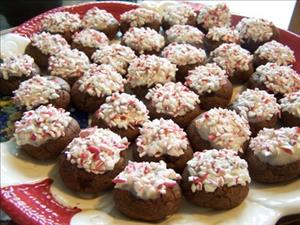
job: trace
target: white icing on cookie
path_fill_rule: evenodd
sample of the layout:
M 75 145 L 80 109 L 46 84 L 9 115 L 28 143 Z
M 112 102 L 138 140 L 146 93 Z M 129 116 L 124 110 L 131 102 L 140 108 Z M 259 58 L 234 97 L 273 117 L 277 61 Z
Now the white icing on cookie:
M 136 8 L 138 9 L 133 9 L 121 14 L 120 19 L 121 17 L 121 22 L 125 22 L 129 24 L 131 28 L 132 27 L 141 27 L 152 23 L 156 21 L 159 23 L 161 23 L 162 18 L 160 14 L 152 10 L 144 8 Z
M 172 169 L 166 169 L 166 163 L 162 161 L 158 162 L 130 162 L 130 160 L 124 171 L 119 174 L 112 182 L 116 184 L 115 187 L 116 189 L 127 190 L 132 194 L 139 198 L 144 200 L 157 199 L 161 195 L 167 194 L 167 189 L 171 189 L 177 185 L 176 181 L 181 179 L 181 176 Z
M 108 45 L 109 44 L 109 40 L 105 34 L 96 30 L 92 29 L 84 29 L 79 32 L 78 32 L 73 35 L 73 42 L 74 42 L 81 45 L 85 47 L 96 48 L 98 48 L 104 45 Z
M 227 43 L 240 43 L 239 32 L 232 27 L 213 27 L 209 29 L 207 35 L 206 33 L 206 38 L 207 38 L 213 41 L 219 42 L 219 41 Z
M 281 110 L 284 111 L 288 112 L 293 115 L 297 117 L 300 117 L 300 90 L 298 90 L 298 91 L 290 93 L 289 93 L 283 98 L 280 101 Z
M 162 14 L 163 16 L 163 20 L 171 26 L 174 25 L 179 24 L 183 25 L 187 24 L 190 18 L 192 18 L 196 17 L 196 14 L 191 6 L 185 4 L 181 4 L 175 3 L 177 4 L 170 5 L 165 8 Z

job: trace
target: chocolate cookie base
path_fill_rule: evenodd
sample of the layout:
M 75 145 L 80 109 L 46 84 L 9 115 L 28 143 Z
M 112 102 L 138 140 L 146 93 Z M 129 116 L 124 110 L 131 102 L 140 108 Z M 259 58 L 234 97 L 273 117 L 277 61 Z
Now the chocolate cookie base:
M 97 49 L 98 48 L 88 47 L 87 47 L 75 42 L 72 42 L 71 47 L 73 49 L 78 49 L 78 50 L 83 52 L 87 55 L 90 60 L 91 58 L 91 57 L 93 54 Z
M 217 48 L 224 43 L 233 43 L 240 44 L 240 42 L 231 42 L 219 41 L 215 41 L 209 38 L 205 37 L 204 36 L 203 45 L 205 50 L 208 55 L 209 53 Z
M 250 62 L 248 66 L 249 66 L 249 69 L 245 71 L 237 70 L 233 71 L 235 72 L 229 76 L 229 80 L 234 84 L 243 84 L 248 81 L 250 77 L 254 72 L 254 70 L 252 62 Z
M 292 114 L 286 111 L 282 111 L 281 115 L 281 119 L 284 125 L 288 127 L 300 127 L 300 118 L 295 116 Z
M 252 137 L 255 137 L 258 133 L 258 132 L 264 128 L 275 128 L 277 124 L 278 119 L 278 115 L 273 115 L 273 116 L 270 120 L 266 120 L 257 122 L 249 122 L 251 134 Z
M 25 54 L 27 54 L 33 58 L 35 63 L 43 70 L 46 71 L 48 70 L 48 62 L 50 55 L 46 55 L 41 52 L 41 50 L 34 46 L 30 43 L 31 44 L 28 44 L 25 50 Z
M 194 70 L 197 66 L 203 65 L 206 63 L 204 62 L 200 63 L 193 64 L 181 65 L 177 65 L 177 69 L 178 69 L 176 72 L 176 81 L 178 81 L 182 83 L 186 82 L 185 81 L 185 77 L 187 77 L 189 73 L 190 70 Z

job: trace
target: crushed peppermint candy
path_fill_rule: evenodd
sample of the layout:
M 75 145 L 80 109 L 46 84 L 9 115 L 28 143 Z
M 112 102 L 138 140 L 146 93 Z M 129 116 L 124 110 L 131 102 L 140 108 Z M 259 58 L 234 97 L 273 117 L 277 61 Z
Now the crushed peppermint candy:
M 234 72 L 238 70 L 241 71 L 246 71 L 250 69 L 250 64 L 252 63 L 253 57 L 250 53 L 250 52 L 242 48 L 238 45 L 234 43 L 224 43 L 221 45 L 213 51 L 211 53 L 211 57 L 213 62 L 217 63 L 220 67 L 226 70 L 230 77 L 231 76 L 232 76 Z
M 78 138 L 74 138 L 72 142 L 68 145 L 65 152 L 66 158 L 71 164 L 75 164 L 79 168 L 83 168 L 86 172 L 96 174 L 103 174 L 109 171 L 112 171 L 121 158 L 120 153 L 128 148 L 129 144 L 126 138 L 122 138 L 118 135 L 108 129 L 104 129 L 95 127 L 91 127 L 81 131 Z
M 251 139 L 249 147 L 260 160 L 271 165 L 277 166 L 286 165 L 294 162 L 300 160 L 300 127 L 292 127 L 294 128 L 289 128 L 271 129 L 265 128 L 259 132 L 257 136 Z
M 259 47 L 255 52 L 255 53 L 260 59 L 264 59 L 270 62 L 272 62 L 276 63 L 280 65 L 287 65 L 295 63 L 296 61 L 294 53 L 289 47 L 278 42 L 274 40 L 271 41 L 266 43 Z
M 290 93 L 286 95 L 285 96 L 285 97 L 280 100 L 280 102 L 281 110 L 284 111 L 288 112 L 297 117 L 300 117 L 300 90 L 298 90 L 298 91 Z
M 138 27 L 132 27 L 124 34 L 123 38 L 124 44 L 133 49 L 139 53 L 140 54 L 144 54 L 144 52 L 149 51 L 155 51 L 159 52 L 164 46 L 165 44 L 165 40 L 163 36 L 153 29 L 146 27 L 136 28 Z
M 66 40 L 59 34 L 51 34 L 47 32 L 43 32 L 36 34 L 36 33 L 32 35 L 31 40 L 31 45 L 39 49 L 43 54 L 48 55 L 52 55 L 58 52 L 60 49 L 65 48 L 70 48 L 70 46 Z
M 96 30 L 86 28 L 88 29 L 84 29 L 79 32 L 78 32 L 73 35 L 73 42 L 80 44 L 85 47 L 96 48 L 98 48 L 102 46 L 103 45 L 107 45 L 109 44 L 109 40 L 105 34 Z
M 203 42 L 204 35 L 200 30 L 195 27 L 188 25 L 182 25 L 178 24 L 171 27 L 171 28 L 166 31 L 166 34 L 168 42 L 172 43 L 173 42 L 181 43 L 185 43 L 193 45 L 201 45 Z
M 262 65 L 257 68 L 255 73 L 252 76 L 253 80 L 261 84 L 261 83 L 265 85 L 268 89 L 276 94 L 278 94 L 276 93 L 285 94 L 293 92 L 300 90 L 300 75 L 294 70 L 289 66 L 281 66 L 274 63 L 267 63 L 266 65 Z
M 175 64 L 178 65 L 184 65 L 201 64 L 205 62 L 207 58 L 206 55 L 205 51 L 202 49 L 198 49 L 195 47 L 189 44 L 170 43 L 167 47 L 164 48 L 162 52 L 162 56 L 170 60 L 170 62 Z
M 179 116 L 183 116 L 195 109 L 196 105 L 200 103 L 198 95 L 185 86 L 179 82 L 175 83 L 173 82 L 169 82 L 163 85 L 158 83 L 154 88 L 150 89 L 146 96 L 146 99 L 150 100 L 153 107 L 155 107 L 156 112 L 170 115 L 175 117 Z
M 250 131 L 250 127 L 248 121 L 244 118 L 240 116 L 234 111 L 226 109 L 220 108 L 213 108 L 206 112 L 196 119 L 195 124 L 198 132 L 202 139 L 209 141 L 212 147 L 219 149 L 225 148 L 232 149 L 238 152 L 243 152 L 243 144 L 250 139 L 251 132 Z
M 118 44 L 113 44 L 111 45 L 102 46 L 92 55 L 92 59 L 95 63 L 102 64 L 108 64 L 114 67 L 120 74 L 124 75 L 127 73 L 127 69 L 130 63 L 135 59 L 136 59 L 136 56 L 133 50 L 129 47 Z
M 18 104 L 26 107 L 27 111 L 35 107 L 36 106 L 49 103 L 50 100 L 56 99 L 60 97 L 58 93 L 62 88 L 62 87 L 59 82 L 55 77 L 47 76 L 43 76 L 37 75 L 21 83 L 18 89 L 14 91 L 14 101 Z
M 166 7 L 163 12 L 163 20 L 172 26 L 173 25 L 179 24 L 184 25 L 188 23 L 190 18 L 196 17 L 196 13 L 194 11 L 192 7 L 186 4 L 180 4 L 176 3 Z
M 170 81 L 175 81 L 175 77 L 177 69 L 175 64 L 172 64 L 168 59 L 156 56 L 157 55 L 141 55 L 141 56 L 133 60 L 130 64 L 128 68 L 127 80 L 131 87 L 144 86 L 150 87 L 158 83 L 162 83 L 162 84 L 166 83 Z
M 54 33 L 63 33 L 67 31 L 74 32 L 80 29 L 81 27 L 81 20 L 79 14 L 74 14 L 67 12 L 56 12 L 44 16 L 44 17 L 41 22 L 43 30 L 45 30 Z
M 105 64 L 100 65 L 92 64 L 89 70 L 85 72 L 83 76 L 78 80 L 79 84 L 80 84 L 78 90 L 84 93 L 87 93 L 92 96 L 102 97 L 110 95 L 114 92 L 123 92 L 124 90 L 124 85 L 126 81 L 112 66 Z
M 222 86 L 223 85 L 227 83 L 227 79 L 228 77 L 226 73 L 226 71 L 221 68 L 215 63 L 207 63 L 209 64 L 199 66 L 197 67 L 193 70 L 189 71 L 189 75 L 185 78 L 186 80 L 185 85 L 196 91 L 197 94 L 202 95 L 206 93 L 211 93 L 219 90 Z
M 51 75 L 63 77 L 63 78 L 70 77 L 78 77 L 82 76 L 85 71 L 89 68 L 90 63 L 88 58 L 83 52 L 79 51 L 76 49 L 62 49 L 54 55 L 49 58 L 49 70 Z
M 163 195 L 167 193 L 167 189 L 171 189 L 177 185 L 177 181 L 181 179 L 181 176 L 172 169 L 167 169 L 166 163 L 162 161 L 158 162 L 132 162 L 130 160 L 124 171 L 119 174 L 112 182 L 116 184 L 115 187 L 117 189 L 126 190 L 137 197 L 144 200 L 156 199 Z
M 39 69 L 38 68 L 34 62 L 34 60 L 31 56 L 27 55 L 18 55 L 16 56 L 12 56 L 8 58 L 4 59 L 3 63 L 1 63 L 0 68 L 1 77 L 5 80 L 7 80 L 11 77 L 23 77 L 21 76 L 28 77 L 38 73 Z
M 193 158 L 187 162 L 187 169 L 189 174 L 188 181 L 192 183 L 191 188 L 192 192 L 200 191 L 204 190 L 206 192 L 214 192 L 217 188 L 221 188 L 224 186 L 231 187 L 239 185 L 244 186 L 248 185 L 251 181 L 249 174 L 247 162 L 239 157 L 235 151 L 228 149 L 221 149 L 219 150 L 213 149 L 211 150 L 205 150 L 202 152 L 195 152 Z
M 232 105 L 232 109 L 236 111 L 240 115 L 247 119 L 250 122 L 258 122 L 271 120 L 274 115 L 278 115 L 280 112 L 280 105 L 276 102 L 276 98 L 271 94 L 263 90 L 261 90 L 257 89 L 248 89 L 240 94 L 235 100 Z
M 57 109 L 51 105 L 41 106 L 34 110 L 31 110 L 24 113 L 20 121 L 15 122 L 15 131 L 14 136 L 16 140 L 17 145 L 26 145 L 28 144 L 36 147 L 41 145 L 45 143 L 49 140 L 54 140 L 61 137 L 65 136 L 65 131 L 69 124 L 72 119 L 70 113 L 61 108 Z
M 209 6 L 207 5 L 201 8 L 199 13 L 197 17 L 197 23 L 200 24 L 206 29 L 208 29 L 213 27 L 217 27 L 230 26 L 231 24 L 231 15 L 230 11 L 228 7 L 225 3 L 220 3 L 218 4 L 213 6 Z
M 232 27 L 213 27 L 209 29 L 207 35 L 206 33 L 206 38 L 217 42 L 221 41 L 227 43 L 239 43 L 240 41 L 239 34 L 237 30 L 236 30 Z
M 171 120 L 166 120 L 162 118 L 158 119 L 155 119 L 152 121 L 145 122 L 140 129 L 140 136 L 136 139 L 137 151 L 140 157 L 146 156 L 155 157 L 159 157 L 163 155 L 167 155 L 175 157 L 178 157 L 184 154 L 185 150 L 188 148 L 189 144 L 186 134 L 183 129 L 179 127 L 176 123 Z
M 161 23 L 162 18 L 160 14 L 152 10 L 140 7 L 140 8 L 130 10 L 122 14 L 121 15 L 120 17 L 122 22 L 124 22 L 129 23 L 130 27 L 141 27 L 152 23 L 155 21 Z
M 97 30 L 102 30 L 107 29 L 110 25 L 119 24 L 119 23 L 113 15 L 105 10 L 100 9 L 96 7 L 93 8 L 87 11 L 82 20 L 82 23 L 83 27 L 88 28 L 93 28 Z
M 126 129 L 130 128 L 134 129 L 136 125 L 137 126 L 141 125 L 149 119 L 148 112 L 146 107 L 143 102 L 137 99 L 134 95 L 130 95 L 125 93 L 113 93 L 112 96 L 106 97 L 106 103 L 102 104 L 99 109 L 96 113 L 97 118 L 101 118 L 107 123 L 109 127 L 118 127 L 119 129 L 123 129 L 128 130 Z
M 237 30 L 240 34 L 241 42 L 247 42 L 247 40 L 252 40 L 255 42 L 261 42 L 269 40 L 274 34 L 273 31 L 274 24 L 273 23 L 263 19 L 255 18 L 242 18 L 236 27 Z

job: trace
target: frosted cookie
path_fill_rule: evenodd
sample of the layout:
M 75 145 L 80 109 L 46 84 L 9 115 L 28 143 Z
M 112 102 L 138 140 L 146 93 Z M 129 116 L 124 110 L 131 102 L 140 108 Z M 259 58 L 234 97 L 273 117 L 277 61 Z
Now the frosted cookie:
M 300 90 L 298 90 L 298 91 L 286 94 L 285 97 L 280 100 L 281 114 L 281 118 L 285 126 L 291 127 L 296 126 L 300 127 Z

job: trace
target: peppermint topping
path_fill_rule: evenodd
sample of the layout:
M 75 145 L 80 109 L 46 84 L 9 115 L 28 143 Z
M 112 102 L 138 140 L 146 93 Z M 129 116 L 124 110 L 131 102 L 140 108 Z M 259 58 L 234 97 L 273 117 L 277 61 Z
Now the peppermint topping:
M 292 128 L 269 129 L 265 128 L 258 133 L 257 137 L 251 139 L 249 147 L 254 153 L 261 161 L 275 166 L 286 165 L 294 162 L 300 160 L 300 131 L 299 127 L 294 127 Z
M 24 113 L 20 121 L 15 122 L 15 135 L 17 145 L 24 145 L 28 144 L 34 146 L 39 146 L 45 143 L 49 140 L 54 140 L 61 137 L 65 137 L 65 131 L 69 124 L 72 119 L 69 112 L 65 112 L 65 110 L 56 108 L 51 105 L 41 106 L 35 110 L 31 110 Z
M 78 32 L 73 35 L 73 41 L 76 43 L 83 45 L 84 47 L 97 48 L 98 48 L 103 45 L 108 45 L 109 43 L 109 41 L 107 37 L 104 33 L 97 31 L 93 29 L 85 29 Z
M 267 60 L 267 61 L 276 63 L 280 65 L 287 65 L 295 63 L 296 59 L 295 58 L 294 53 L 289 47 L 282 44 L 274 40 L 270 42 L 268 42 L 258 48 L 255 52 L 255 54 L 257 54 L 259 58 Z
M 158 83 L 154 88 L 150 89 L 146 96 L 146 99 L 150 100 L 152 105 L 155 107 L 157 113 L 161 113 L 170 115 L 175 117 L 179 116 L 183 116 L 187 113 L 195 109 L 196 105 L 200 103 L 200 101 L 197 94 L 192 91 L 179 82 L 175 83 L 169 82 L 163 85 Z
M 220 27 L 227 26 L 231 24 L 231 15 L 230 11 L 228 7 L 225 3 L 220 3 L 214 6 L 205 6 L 201 8 L 197 18 L 197 23 L 204 27 L 206 29 L 208 29 L 214 27 Z
M 116 184 L 115 187 L 116 189 L 127 190 L 139 198 L 146 200 L 159 198 L 159 196 L 167 193 L 167 189 L 171 189 L 177 185 L 176 181 L 181 179 L 181 176 L 172 169 L 167 169 L 165 162 L 161 161 L 159 163 L 155 162 L 129 162 L 124 171 L 119 174 L 112 182 Z
M 236 29 L 239 31 L 241 40 L 243 42 L 247 42 L 249 39 L 254 41 L 255 42 L 261 42 L 269 40 L 273 35 L 273 30 L 272 28 L 274 27 L 273 23 L 263 19 L 255 18 L 244 18 L 237 24 Z
M 93 128 L 88 128 L 81 131 L 78 138 L 73 139 L 73 140 L 67 147 L 65 152 L 66 158 L 71 164 L 75 164 L 79 168 L 83 168 L 86 172 L 90 173 L 99 174 L 103 174 L 109 171 L 112 171 L 121 158 L 120 153 L 128 148 L 129 143 L 126 138 L 122 138 L 118 135 L 108 129 L 104 129 L 95 127 L 91 127 Z
M 177 65 L 183 65 L 200 64 L 205 62 L 206 60 L 206 54 L 204 50 L 202 49 L 198 49 L 195 47 L 191 45 L 187 44 L 172 43 L 167 46 L 167 48 L 166 46 L 162 52 L 162 56 L 168 59 L 173 63 Z
M 193 45 L 201 45 L 203 42 L 204 35 L 200 30 L 195 27 L 188 25 L 178 25 L 180 24 L 172 26 L 169 30 L 166 31 L 167 38 L 169 42 L 185 43 Z
M 213 51 L 211 53 L 212 61 L 216 63 L 222 68 L 226 70 L 230 77 L 231 77 L 236 70 L 242 71 L 246 71 L 250 69 L 249 63 L 250 65 L 252 62 L 253 57 L 254 56 L 250 55 L 250 52 L 242 48 L 238 45 L 233 43 L 224 43 L 221 45 Z
M 146 107 L 143 102 L 138 100 L 134 95 L 130 95 L 125 93 L 113 93 L 112 96 L 106 97 L 106 103 L 101 105 L 99 109 L 96 113 L 97 113 L 97 117 L 103 119 L 107 123 L 109 127 L 118 127 L 119 129 L 123 129 L 127 130 L 128 128 L 132 128 L 133 130 L 135 126 L 141 125 L 148 120 L 148 111 Z
M 144 8 L 136 8 L 138 9 L 133 9 L 124 13 L 119 17 L 121 17 L 121 21 L 129 23 L 130 27 L 141 27 L 152 23 L 155 21 L 161 23 L 162 18 L 160 14 L 152 10 L 151 10 Z
M 52 55 L 59 51 L 60 49 L 65 48 L 70 48 L 70 47 L 66 40 L 59 34 L 51 34 L 47 32 L 41 32 L 43 33 L 36 34 L 36 33 L 32 35 L 31 40 L 31 45 L 39 49 L 43 54 L 48 55 Z
M 247 89 L 247 90 L 241 93 L 233 103 L 232 108 L 238 113 L 249 121 L 252 122 L 257 122 L 269 120 L 275 115 L 279 114 L 280 112 L 280 106 L 276 101 L 276 97 L 275 99 L 274 95 L 270 94 L 263 90 L 256 89 L 252 90 L 253 89 Z
M 196 67 L 194 70 L 189 71 L 189 75 L 185 78 L 186 80 L 185 85 L 186 85 L 191 88 L 197 92 L 197 94 L 202 95 L 206 93 L 211 93 L 216 91 L 220 89 L 223 85 L 227 83 L 227 77 L 228 77 L 225 70 L 221 69 L 217 64 L 213 63 L 208 63 L 207 65 L 201 66 Z
M 102 46 L 92 55 L 92 59 L 95 63 L 102 64 L 109 64 L 115 68 L 119 73 L 123 75 L 127 73 L 127 69 L 129 65 L 136 57 L 136 56 L 134 52 L 131 48 L 118 44 L 111 44 L 113 45 Z
M 242 148 L 244 143 L 250 139 L 251 134 L 249 125 L 247 120 L 239 115 L 235 112 L 227 109 L 219 108 L 213 108 L 206 112 L 201 115 L 195 122 L 196 127 L 198 132 L 202 139 L 209 141 L 213 148 L 221 149 L 223 148 L 232 149 L 236 151 L 243 152 Z
M 189 143 L 184 130 L 171 120 L 167 120 L 160 118 L 161 119 L 156 119 L 152 121 L 145 122 L 140 130 L 141 135 L 137 138 L 136 143 L 138 152 L 140 157 L 146 156 L 155 157 L 159 157 L 163 155 L 167 155 L 175 157 L 178 157 L 184 154 L 184 152 L 188 147 Z
M 217 42 L 221 41 L 227 43 L 239 43 L 240 41 L 239 35 L 238 31 L 231 27 L 213 27 L 209 29 L 207 34 L 206 35 L 207 38 Z
M 143 27 L 139 28 L 135 27 L 131 27 L 124 35 L 123 38 L 124 44 L 133 49 L 139 53 L 139 54 L 143 54 L 146 51 L 155 51 L 159 52 L 164 45 L 165 45 L 165 41 L 163 36 L 155 31 L 155 30 L 148 27 Z
M 191 6 L 184 4 L 173 4 L 167 7 L 166 7 L 163 13 L 163 18 L 168 24 L 172 26 L 172 25 L 179 24 L 183 25 L 187 24 L 190 18 L 192 17 L 196 17 L 196 14 Z
M 54 33 L 63 33 L 67 31 L 73 32 L 81 28 L 81 20 L 79 16 L 79 14 L 72 14 L 68 12 L 54 12 L 56 13 L 49 14 L 47 15 L 43 18 L 41 23 L 44 30 Z
M 255 73 L 252 75 L 253 79 L 254 80 L 259 83 L 263 83 L 267 88 L 276 94 L 278 93 L 283 94 L 294 92 L 300 90 L 300 75 L 294 70 L 289 66 L 281 66 L 274 63 L 267 63 L 266 65 L 262 65 L 257 68 Z
M 251 182 L 251 179 L 249 175 L 247 162 L 239 157 L 235 151 L 227 149 L 216 150 L 215 148 L 211 150 L 205 150 L 202 152 L 195 152 L 194 156 L 191 160 L 187 162 L 187 167 L 189 174 L 188 178 L 189 182 L 192 182 L 191 188 L 192 192 L 204 190 L 206 192 L 214 192 L 217 188 L 221 188 L 224 186 L 230 187 L 238 185 L 245 186 Z
M 26 107 L 28 110 L 33 108 L 36 106 L 49 103 L 50 100 L 56 99 L 60 97 L 58 93 L 63 88 L 60 84 L 58 79 L 54 77 L 44 77 L 37 75 L 21 83 L 18 89 L 14 91 L 14 100 L 19 104 Z
M 109 14 L 106 10 L 102 10 L 96 7 L 93 8 L 87 11 L 82 20 L 82 23 L 83 27 L 88 28 L 93 28 L 99 30 L 103 30 L 108 28 L 108 26 L 116 24 L 119 24 L 115 17 L 110 13 Z
M 99 66 L 94 64 L 92 64 L 90 69 L 86 72 L 84 74 L 78 81 L 80 85 L 79 86 L 79 91 L 86 93 L 87 93 L 92 96 L 102 97 L 110 95 L 114 92 L 123 92 L 124 90 L 124 85 L 126 81 L 112 66 L 105 64 Z
M 49 68 L 48 68 L 51 74 L 65 78 L 68 77 L 79 77 L 88 69 L 89 65 L 89 60 L 87 56 L 82 52 L 77 50 L 78 49 L 62 49 L 62 50 L 58 52 L 54 55 L 49 58 Z
M 128 72 L 127 77 L 129 83 L 131 87 L 144 86 L 150 87 L 158 83 L 166 83 L 170 81 L 174 81 L 177 69 L 176 65 L 172 64 L 169 60 L 155 55 L 142 55 L 134 60 L 133 60 L 128 68 Z
M 11 77 L 21 77 L 23 76 L 28 77 L 33 75 L 39 72 L 38 68 L 37 67 L 34 62 L 34 60 L 31 56 L 27 55 L 18 55 L 16 56 L 12 56 L 8 58 L 4 59 L 4 61 L 0 66 L 1 77 L 5 80 L 7 80 Z
M 280 104 L 282 111 L 286 111 L 297 117 L 300 117 L 300 90 L 299 90 L 296 92 L 290 93 L 285 96 L 285 97 L 280 100 Z

